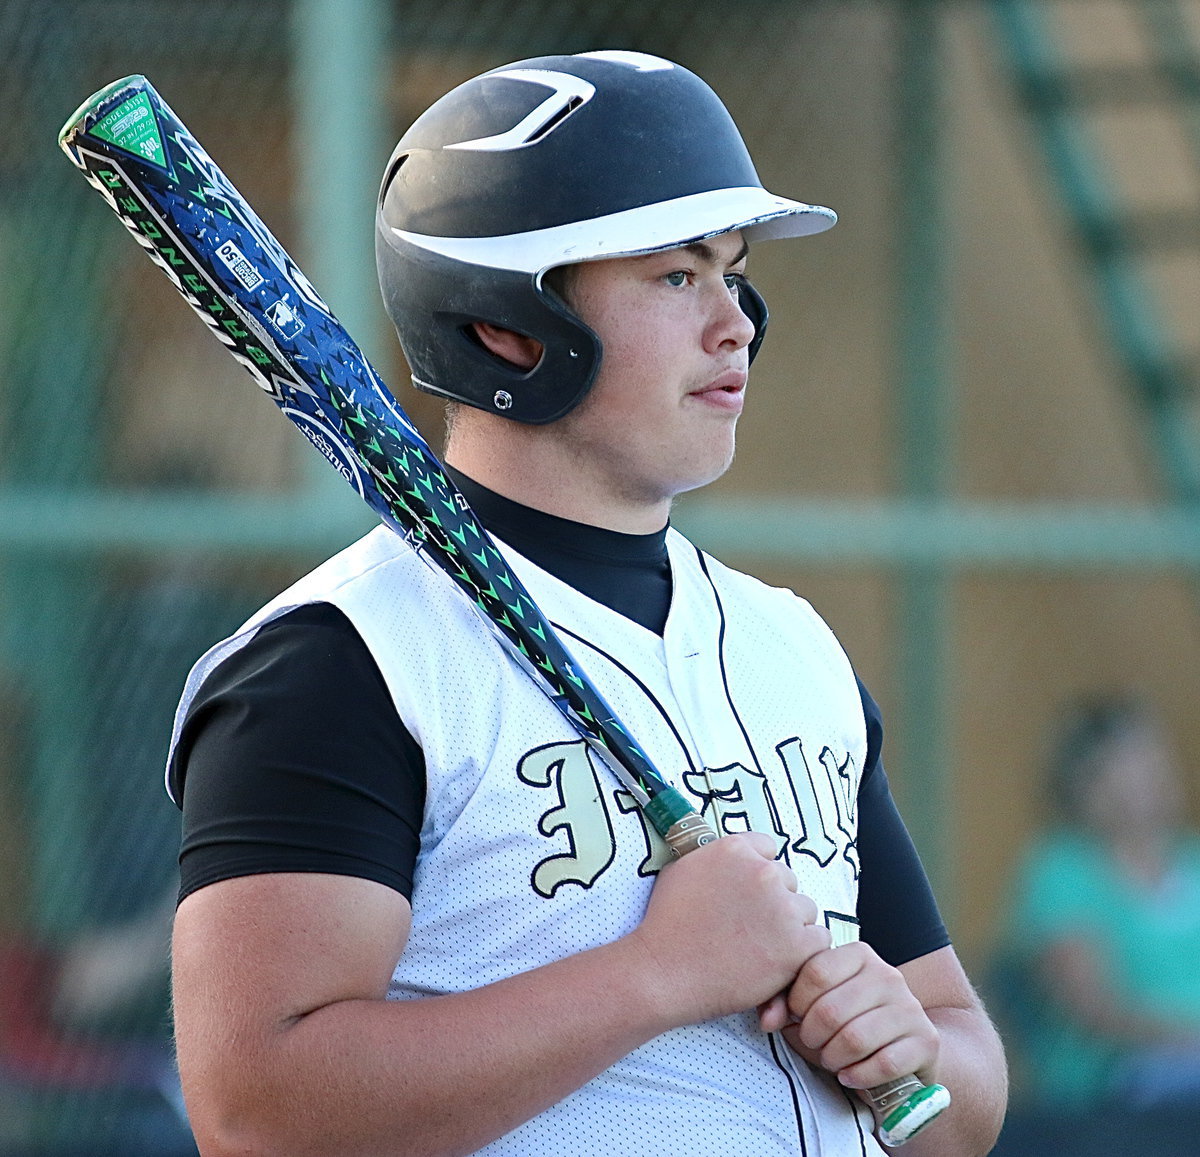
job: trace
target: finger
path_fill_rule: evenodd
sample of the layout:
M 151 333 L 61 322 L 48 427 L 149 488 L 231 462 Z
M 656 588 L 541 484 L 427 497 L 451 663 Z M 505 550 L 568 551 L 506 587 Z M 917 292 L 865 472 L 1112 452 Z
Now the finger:
M 861 1061 L 836 1070 L 836 1076 L 840 1084 L 847 1088 L 862 1090 L 873 1088 L 901 1077 L 922 1070 L 933 1063 L 928 1049 L 915 1039 L 907 1037 L 885 1046 Z
M 848 1037 L 857 1051 L 853 1057 L 829 1057 L 831 1067 L 841 1067 L 906 1034 L 927 1035 L 932 1026 L 920 1004 L 908 989 L 898 971 L 878 960 L 860 956 L 858 969 L 854 970 L 853 954 L 838 949 L 813 960 L 811 969 L 805 965 L 789 993 L 789 1008 L 800 1023 L 799 1036 L 810 1049 L 825 1050 L 838 1035 L 847 1031 L 859 1035 Z M 812 993 L 818 982 L 830 986 L 814 997 Z M 860 1040 L 864 1027 L 869 1027 L 874 1035 Z
M 881 1080 L 879 1069 L 892 1057 L 909 1064 L 925 1063 L 926 1057 L 916 1055 L 921 1046 L 908 1032 L 911 1026 L 889 1006 L 871 1009 L 847 1021 L 822 1044 L 811 1046 L 819 1051 L 822 1067 L 832 1072 L 841 1073 L 862 1066 L 864 1062 L 874 1061 L 875 1075 Z M 802 1029 L 801 1036 L 811 1042 Z
M 777 844 L 775 839 L 762 832 L 747 831 L 735 834 L 732 838 L 739 840 L 751 847 L 760 855 L 767 859 L 775 860 L 778 852 Z
M 853 945 L 846 945 L 836 948 L 831 945 L 809 957 L 800 969 L 788 995 L 791 1014 L 797 1020 L 806 1020 L 816 1004 L 828 995 L 860 974 L 864 966 L 860 954 L 848 950 Z
M 786 994 L 781 993 L 760 1005 L 758 1010 L 759 1022 L 761 1030 L 766 1033 L 777 1032 L 783 1029 L 790 1021 L 790 1014 L 788 1008 Z

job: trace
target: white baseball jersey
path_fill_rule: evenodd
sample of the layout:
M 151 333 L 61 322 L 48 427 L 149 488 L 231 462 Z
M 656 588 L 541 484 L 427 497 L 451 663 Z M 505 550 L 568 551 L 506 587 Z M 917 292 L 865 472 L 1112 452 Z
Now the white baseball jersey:
M 196 665 L 180 708 L 179 721 L 205 674 L 265 622 L 304 602 L 325 601 L 340 607 L 363 637 L 389 686 L 400 716 L 425 753 L 426 804 L 414 884 L 412 929 L 388 996 L 400 1000 L 475 988 L 613 940 L 635 928 L 645 911 L 655 872 L 670 856 L 625 789 L 515 662 L 449 579 L 429 567 L 390 530 L 379 528 L 286 591 Z M 770 834 L 840 942 L 857 935 L 856 798 L 867 747 L 861 701 L 850 663 L 829 629 L 801 598 L 731 571 L 672 531 L 666 536 L 674 582 L 670 614 L 662 638 L 585 596 L 501 544 L 512 567 L 572 653 L 660 772 L 722 833 L 752 829 Z M 777 1037 L 760 1032 L 753 1012 L 674 1030 L 640 1047 L 559 1104 L 482 1150 L 485 1154 L 524 1156 L 601 1151 L 616 1155 L 668 1150 L 736 1157 L 880 1154 L 868 1110 L 826 1074 L 813 1072 Z

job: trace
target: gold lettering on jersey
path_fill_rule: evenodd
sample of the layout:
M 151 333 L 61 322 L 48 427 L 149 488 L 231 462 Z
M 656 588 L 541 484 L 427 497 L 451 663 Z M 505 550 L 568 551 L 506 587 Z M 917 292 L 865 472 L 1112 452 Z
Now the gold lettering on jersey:
M 832 947 L 839 947 L 857 941 L 859 937 L 860 926 L 856 916 L 841 913 L 830 910 L 826 910 L 823 915 L 824 923 L 831 933 Z
M 684 784 L 691 793 L 704 801 L 700 812 L 724 834 L 752 830 L 772 835 L 776 839 L 777 857 L 791 865 L 795 855 L 806 855 L 825 868 L 841 853 L 857 878 L 859 871 L 855 820 L 858 774 L 848 753 L 840 763 L 831 748 L 823 748 L 815 766 L 810 764 L 800 738 L 791 738 L 775 747 L 785 775 L 773 779 L 761 770 L 735 763 L 722 768 L 684 773 Z
M 752 830 L 775 838 L 777 859 L 793 865 L 797 856 L 808 856 L 825 869 L 840 855 L 857 880 L 860 868 L 855 825 L 859 773 L 849 753 L 840 760 L 828 746 L 811 762 L 799 738 L 793 737 L 775 746 L 781 769 L 770 774 L 735 762 L 724 767 L 684 772 L 681 785 L 696 801 L 697 810 L 723 835 Z M 545 745 L 526 754 L 517 765 L 518 776 L 524 784 L 554 792 L 555 803 L 541 814 L 537 829 L 544 837 L 566 843 L 566 849 L 539 861 L 531 872 L 531 882 L 536 894 L 551 899 L 565 883 L 588 888 L 615 862 L 616 842 L 612 811 L 601 783 L 608 780 L 608 770 L 597 766 L 584 740 Z M 671 858 L 670 851 L 628 791 L 620 787 L 611 793 L 617 814 L 638 818 L 646 853 L 638 868 L 641 877 L 656 874 Z
M 615 837 L 595 766 L 584 741 L 549 744 L 530 752 L 521 759 L 517 769 L 518 777 L 525 783 L 538 788 L 555 790 L 557 802 L 540 817 L 539 830 L 546 838 L 566 838 L 568 851 L 542 859 L 533 869 L 531 880 L 535 893 L 550 899 L 565 883 L 589 888 L 612 862 L 615 855 Z
M 852 842 L 850 831 L 844 824 L 845 801 L 842 797 L 840 769 L 828 748 L 824 749 L 815 769 L 810 764 L 799 738 L 792 738 L 779 745 L 776 750 L 787 771 L 787 779 L 791 785 L 800 824 L 800 834 L 791 841 L 790 851 L 813 858 L 823 867 L 828 866 L 840 850 Z M 840 831 L 843 837 L 840 841 L 834 833 Z
M 705 798 L 702 813 L 710 822 L 714 822 L 723 835 L 752 830 L 773 835 L 776 840 L 776 857 L 785 852 L 788 840 L 786 828 L 782 824 L 766 777 L 759 771 L 749 769 L 738 762 L 725 767 L 683 774 L 684 783 L 693 794 Z
M 632 793 L 624 789 L 619 789 L 613 794 L 617 805 L 622 814 L 633 814 L 639 819 L 646 848 L 646 854 L 638 868 L 638 875 L 644 877 L 654 875 L 673 859 L 674 855 L 667 843 L 652 826 Z
M 840 765 L 831 749 L 827 747 L 821 751 L 820 761 L 824 768 L 827 781 L 831 786 L 836 815 L 836 827 L 840 835 L 838 842 L 843 851 L 843 856 L 853 869 L 855 879 L 859 876 L 859 862 L 856 835 L 856 815 L 857 795 L 860 777 L 854 773 L 854 768 L 849 756 Z

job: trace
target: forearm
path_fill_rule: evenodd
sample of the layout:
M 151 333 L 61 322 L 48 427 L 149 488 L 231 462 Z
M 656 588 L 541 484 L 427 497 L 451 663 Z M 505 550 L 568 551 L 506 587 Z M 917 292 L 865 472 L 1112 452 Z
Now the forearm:
M 190 1110 L 204 1157 L 328 1154 L 467 1154 L 511 1130 L 574 1091 L 625 1054 L 672 1025 L 646 985 L 628 982 L 630 944 L 617 942 L 477 990 L 411 1001 L 347 1000 L 323 1006 L 257 1039 L 235 1042 L 234 1050 L 199 1049 L 209 1065 L 193 1063 L 186 1039 L 180 1043 L 180 1062 Z
M 939 1033 L 938 1059 L 931 1069 L 918 1074 L 927 1084 L 935 1081 L 949 1088 L 952 1099 L 950 1107 L 902 1150 L 906 1157 L 981 1157 L 991 1150 L 1003 1121 L 1007 1103 L 1008 1084 L 1006 1063 L 1000 1038 L 982 1009 L 934 1008 L 926 1011 Z
M 716 841 L 661 870 L 639 927 L 619 939 L 476 990 L 394 1003 L 383 999 L 410 932 L 410 905 L 394 891 L 372 881 L 322 874 L 266 874 L 223 881 L 198 890 L 180 904 L 173 943 L 174 1003 L 178 1057 L 189 1114 L 204 1157 L 284 1157 L 470 1153 L 543 1111 L 640 1045 L 667 1030 L 754 1007 L 781 989 L 810 955 L 828 944 L 828 932 L 814 925 L 815 904 L 794 891 L 795 876 L 773 859 L 773 840 L 750 833 Z

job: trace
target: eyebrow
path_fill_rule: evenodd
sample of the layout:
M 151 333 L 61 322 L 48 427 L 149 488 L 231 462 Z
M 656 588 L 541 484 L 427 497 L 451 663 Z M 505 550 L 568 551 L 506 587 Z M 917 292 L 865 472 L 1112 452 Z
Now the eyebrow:
M 721 264 L 720 256 L 712 245 L 702 241 L 696 241 L 683 246 L 684 250 L 691 253 L 701 260 L 714 265 Z M 743 237 L 742 245 L 739 250 L 728 263 L 729 266 L 735 265 L 748 256 L 749 246 Z

